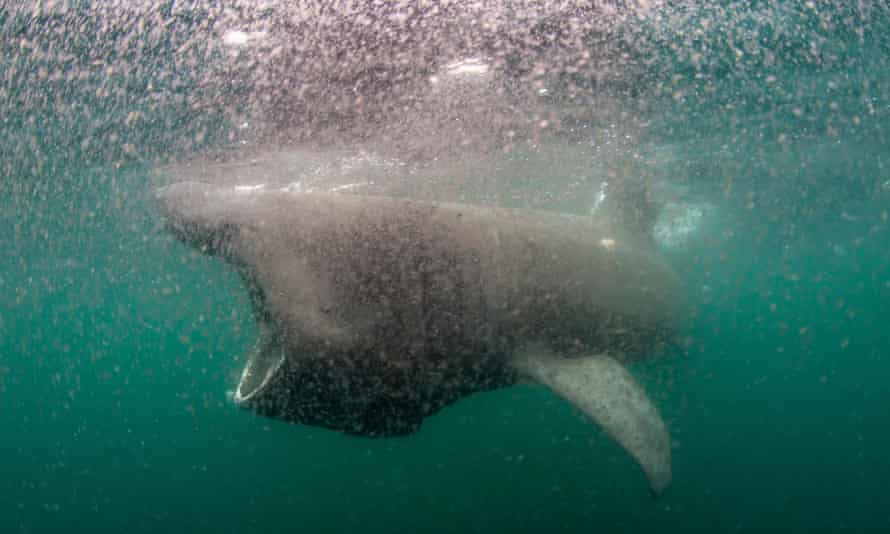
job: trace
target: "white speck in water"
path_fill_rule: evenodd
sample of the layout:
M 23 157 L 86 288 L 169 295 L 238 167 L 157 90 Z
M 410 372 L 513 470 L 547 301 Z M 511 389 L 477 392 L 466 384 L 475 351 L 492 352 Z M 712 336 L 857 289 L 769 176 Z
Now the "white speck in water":
M 236 185 L 234 188 L 235 192 L 242 193 L 247 193 L 264 189 L 266 184 L 254 184 L 252 185 Z

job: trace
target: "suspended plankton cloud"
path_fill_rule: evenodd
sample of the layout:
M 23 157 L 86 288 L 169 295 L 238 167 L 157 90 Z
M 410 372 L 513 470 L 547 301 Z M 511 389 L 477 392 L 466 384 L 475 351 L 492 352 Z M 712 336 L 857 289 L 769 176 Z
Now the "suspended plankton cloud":
M 687 316 L 683 287 L 653 246 L 655 220 L 649 200 L 633 192 L 613 196 L 608 188 L 634 173 L 616 162 L 627 158 L 642 123 L 621 99 L 634 77 L 623 45 L 610 38 L 622 11 L 571 1 L 436 4 L 392 2 L 371 13 L 360 1 L 322 12 L 299 8 L 250 26 L 232 24 L 219 34 L 218 45 L 230 51 L 206 80 L 240 102 L 225 102 L 235 115 L 234 152 L 160 170 L 169 184 L 158 189 L 157 199 L 170 231 L 181 241 L 236 266 L 249 292 L 260 336 L 232 396 L 233 402 L 267 416 L 364 436 L 397 436 L 415 432 L 426 418 L 469 395 L 530 380 L 543 384 L 605 430 L 643 470 L 654 493 L 661 493 L 672 480 L 670 434 L 654 405 L 624 365 L 663 352 Z M 590 214 L 590 190 L 604 183 L 595 213 Z

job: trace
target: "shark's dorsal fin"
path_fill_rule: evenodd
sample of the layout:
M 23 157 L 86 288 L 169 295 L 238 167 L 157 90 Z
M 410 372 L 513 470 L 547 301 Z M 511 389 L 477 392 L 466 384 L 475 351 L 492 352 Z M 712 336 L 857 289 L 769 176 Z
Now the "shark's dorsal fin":
M 647 476 L 652 493 L 657 496 L 671 483 L 671 457 L 670 436 L 657 410 L 642 388 L 619 362 L 607 355 L 568 358 L 559 356 L 539 346 L 522 350 L 513 356 L 512 365 L 522 374 L 544 385 L 579 409 L 625 449 L 636 461 Z
M 603 226 L 616 229 L 642 243 L 652 243 L 654 239 L 654 228 L 660 208 L 659 203 L 655 201 L 650 189 L 643 179 L 628 179 L 619 181 L 608 181 L 601 184 L 591 210 L 592 217 Z

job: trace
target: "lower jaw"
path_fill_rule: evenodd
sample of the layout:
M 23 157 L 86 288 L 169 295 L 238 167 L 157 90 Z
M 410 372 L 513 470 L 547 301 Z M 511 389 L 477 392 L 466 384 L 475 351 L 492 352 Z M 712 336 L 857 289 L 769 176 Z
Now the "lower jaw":
M 269 387 L 277 373 L 281 370 L 286 358 L 285 350 L 275 339 L 270 327 L 260 324 L 260 336 L 256 347 L 248 359 L 243 370 L 233 398 L 236 404 L 242 405 L 249 403 L 254 399 L 262 394 Z

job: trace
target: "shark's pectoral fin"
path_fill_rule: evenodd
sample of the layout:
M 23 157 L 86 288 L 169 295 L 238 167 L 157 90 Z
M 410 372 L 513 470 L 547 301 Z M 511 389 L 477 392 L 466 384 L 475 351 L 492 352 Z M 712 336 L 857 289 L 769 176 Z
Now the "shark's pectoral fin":
M 660 494 L 671 482 L 671 457 L 670 436 L 657 410 L 642 388 L 622 365 L 611 357 L 603 355 L 575 358 L 563 358 L 546 350 L 530 349 L 517 354 L 513 360 L 513 365 L 523 374 L 545 385 L 554 392 L 568 400 L 602 428 L 634 458 L 648 477 L 651 490 L 656 495 Z

